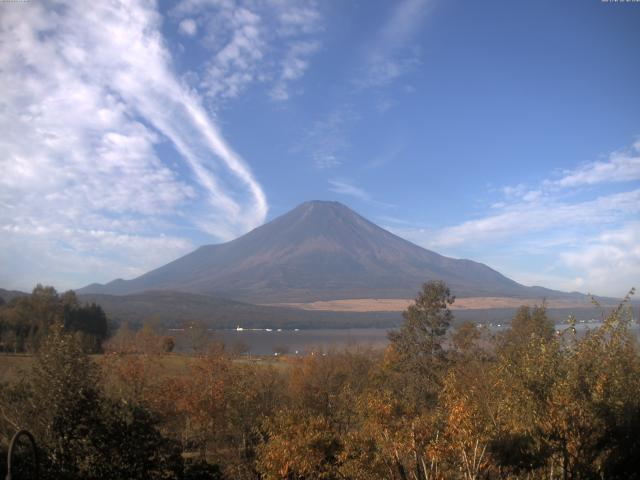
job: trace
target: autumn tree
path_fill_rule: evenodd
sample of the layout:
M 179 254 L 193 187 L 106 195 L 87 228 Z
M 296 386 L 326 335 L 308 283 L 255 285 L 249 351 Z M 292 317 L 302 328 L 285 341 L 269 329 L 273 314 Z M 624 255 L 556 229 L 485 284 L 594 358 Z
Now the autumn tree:
M 598 478 L 640 478 L 640 443 L 632 432 L 640 430 L 640 360 L 636 336 L 628 329 L 633 317 L 629 302 L 633 289 L 623 303 L 610 313 L 600 327 L 580 338 L 570 333 L 564 345 L 564 359 L 561 379 L 555 383 L 548 407 L 548 414 L 541 423 L 540 430 L 552 453 L 551 460 L 564 479 Z
M 479 343 L 486 329 L 478 326 L 473 321 L 466 321 L 457 326 L 451 337 L 453 351 L 465 357 L 475 356 L 482 353 Z
M 0 393 L 0 409 L 3 419 L 0 423 L 3 436 L 7 439 L 16 430 L 25 428 L 32 432 L 42 450 L 44 478 L 73 480 L 82 479 L 122 478 L 141 479 L 178 479 L 182 470 L 182 461 L 173 442 L 163 437 L 159 431 L 157 418 L 143 405 L 107 398 L 102 392 L 99 369 L 83 351 L 82 346 L 75 336 L 65 331 L 61 323 L 54 323 L 37 354 L 34 367 L 21 383 Z
M 503 474 L 570 479 L 601 478 L 637 478 L 640 444 L 630 432 L 639 427 L 640 362 L 636 338 L 628 329 L 631 317 L 627 299 L 609 315 L 601 326 L 579 337 L 572 323 L 566 330 L 556 333 L 543 307 L 520 309 L 511 327 L 499 341 L 496 363 L 491 372 L 498 408 L 494 418 L 495 432 L 489 446 L 492 462 Z
M 489 375 L 495 360 L 493 353 L 492 337 L 488 329 L 471 322 L 464 322 L 457 327 L 453 333 L 449 353 L 450 364 L 444 379 L 439 399 L 439 409 L 440 415 L 438 443 L 438 461 L 440 471 L 464 471 L 464 479 L 481 478 L 490 474 L 490 459 L 487 451 L 495 432 L 495 422 L 500 410 L 500 399 L 496 397 L 494 390 L 494 379 Z
M 257 465 L 262 477 L 267 480 L 290 479 L 320 479 L 331 480 L 340 478 L 336 468 L 336 463 L 340 448 L 340 440 L 325 418 L 318 416 L 301 417 L 297 412 L 288 409 L 281 411 L 272 418 L 266 421 L 265 428 L 268 441 L 258 446 L 258 456 Z
M 263 438 L 257 449 L 257 470 L 266 478 L 344 478 L 341 472 L 344 443 L 350 433 L 361 428 L 361 404 L 358 399 L 370 385 L 370 374 L 377 357 L 369 350 L 346 350 L 341 352 L 330 351 L 325 355 L 310 355 L 301 359 L 289 359 L 293 366 L 289 375 L 288 400 L 274 415 L 265 416 L 260 430 Z
M 98 372 L 95 366 L 83 352 L 81 344 L 70 334 L 65 332 L 61 323 L 53 325 L 51 333 L 45 340 L 36 357 L 36 362 L 25 386 L 29 400 L 22 412 L 21 424 L 26 425 L 48 452 L 49 469 L 59 474 L 61 478 L 77 478 L 88 474 L 88 464 L 98 454 L 96 447 L 91 441 L 98 436 L 100 429 L 100 399 L 98 381 Z

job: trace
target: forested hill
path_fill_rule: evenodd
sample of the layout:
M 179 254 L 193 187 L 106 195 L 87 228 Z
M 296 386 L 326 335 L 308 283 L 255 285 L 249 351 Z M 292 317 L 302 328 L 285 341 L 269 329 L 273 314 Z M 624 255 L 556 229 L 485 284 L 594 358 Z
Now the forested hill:
M 1 288 L 0 289 L 0 304 L 4 302 L 8 302 L 14 298 L 15 298 L 28 295 L 29 294 L 21 291 L 13 290 L 8 290 Z

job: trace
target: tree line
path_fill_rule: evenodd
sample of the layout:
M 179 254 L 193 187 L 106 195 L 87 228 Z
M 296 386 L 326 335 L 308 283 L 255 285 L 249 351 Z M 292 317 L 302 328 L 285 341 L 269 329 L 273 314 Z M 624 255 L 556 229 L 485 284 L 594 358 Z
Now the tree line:
M 74 291 L 68 291 L 62 294 L 58 293 L 55 288 L 38 284 L 29 295 L 15 297 L 8 302 L 0 301 L 0 351 L 18 353 L 28 352 L 32 353 L 38 350 L 54 324 L 60 323 L 66 332 L 73 333 L 82 344 L 85 351 L 90 352 L 96 352 L 100 351 L 102 343 L 108 336 L 109 328 L 106 314 L 100 306 L 94 303 L 81 304 Z
M 18 428 L 29 428 L 40 442 L 48 478 L 215 479 L 385 479 L 408 480 L 449 479 L 638 479 L 640 468 L 640 361 L 636 337 L 630 328 L 632 319 L 629 297 L 607 316 L 599 327 L 579 335 L 571 318 L 565 330 L 557 331 L 542 306 L 520 308 L 505 332 L 495 333 L 469 322 L 452 329 L 453 316 L 449 307 L 455 300 L 443 282 L 428 282 L 404 314 L 404 325 L 390 335 L 386 350 L 352 349 L 283 360 L 266 365 L 239 359 L 217 342 L 187 360 L 185 374 L 164 375 L 157 354 L 134 354 L 113 348 L 97 363 L 87 357 L 76 337 L 56 322 L 37 353 L 35 367 L 19 384 L 3 385 L 0 395 L 0 434 L 5 439 Z

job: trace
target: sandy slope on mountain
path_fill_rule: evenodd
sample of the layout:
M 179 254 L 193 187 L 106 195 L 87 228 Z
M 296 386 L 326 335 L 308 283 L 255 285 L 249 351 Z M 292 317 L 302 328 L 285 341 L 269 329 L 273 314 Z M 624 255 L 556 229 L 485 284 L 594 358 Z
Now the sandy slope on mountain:
M 383 299 L 365 298 L 363 299 L 350 299 L 312 302 L 306 303 L 284 303 L 274 304 L 274 306 L 283 306 L 307 310 L 358 312 L 372 312 L 376 311 L 387 312 L 404 311 L 413 301 L 412 299 Z M 458 298 L 452 306 L 454 310 L 484 309 L 503 308 L 516 308 L 522 305 L 538 305 L 542 303 L 542 299 L 526 298 L 488 297 L 468 297 L 466 298 Z M 546 304 L 548 308 L 570 308 L 575 307 L 582 308 L 590 306 L 589 300 L 548 300 Z

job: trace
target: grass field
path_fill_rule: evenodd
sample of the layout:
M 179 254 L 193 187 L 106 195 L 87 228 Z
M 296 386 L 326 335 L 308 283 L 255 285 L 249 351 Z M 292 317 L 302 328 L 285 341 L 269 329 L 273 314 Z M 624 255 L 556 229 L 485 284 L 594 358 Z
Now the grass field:
M 159 380 L 169 378 L 174 378 L 189 374 L 189 366 L 198 359 L 194 356 L 177 354 L 153 355 L 141 356 L 143 355 L 132 354 L 132 356 L 143 357 L 153 365 L 154 369 L 155 378 Z M 11 383 L 19 381 L 29 370 L 34 362 L 34 356 L 29 354 L 0 354 L 0 383 L 8 382 Z M 235 359 L 234 362 L 240 364 L 248 364 L 270 366 L 280 369 L 287 369 L 291 365 L 283 358 L 276 358 L 272 356 L 253 356 L 250 358 L 245 358 Z M 97 354 L 90 357 L 100 365 L 104 361 L 105 355 Z
M 0 382 L 17 382 L 31 366 L 33 363 L 33 356 L 25 354 L 0 354 Z
M 276 305 L 296 308 L 304 310 L 350 312 L 402 312 L 415 300 L 411 299 L 386 299 L 362 298 L 360 299 L 349 299 L 311 302 L 307 303 L 282 303 Z M 540 299 L 528 298 L 493 297 L 467 297 L 465 298 L 457 298 L 451 308 L 453 310 L 464 310 L 510 308 L 517 308 L 523 305 L 534 305 L 542 303 Z M 561 300 L 548 300 L 546 304 L 548 308 L 585 308 L 591 305 L 588 299 L 580 300 Z

